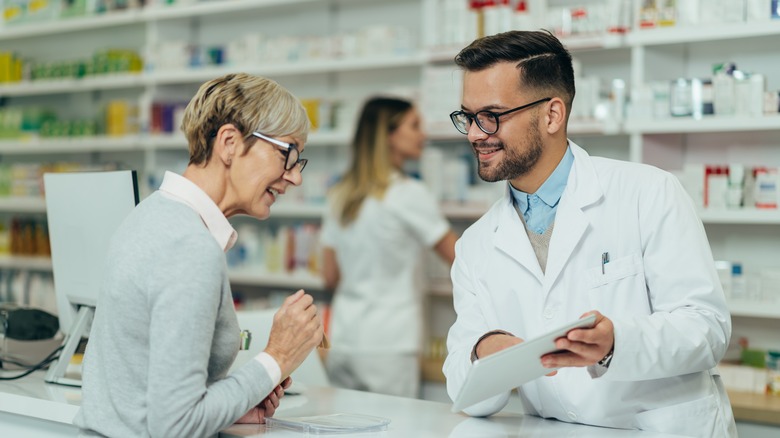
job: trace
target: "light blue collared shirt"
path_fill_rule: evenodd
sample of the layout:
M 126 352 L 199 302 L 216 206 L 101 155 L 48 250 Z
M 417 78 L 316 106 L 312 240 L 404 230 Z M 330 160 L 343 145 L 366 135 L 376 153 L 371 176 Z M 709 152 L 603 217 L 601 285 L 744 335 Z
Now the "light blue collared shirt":
M 534 194 L 528 194 L 516 189 L 509 184 L 514 203 L 522 214 L 528 229 L 538 234 L 543 234 L 554 221 L 558 203 L 566 186 L 568 178 L 574 159 L 573 154 L 568 146 L 565 154 L 556 168 L 548 178 Z

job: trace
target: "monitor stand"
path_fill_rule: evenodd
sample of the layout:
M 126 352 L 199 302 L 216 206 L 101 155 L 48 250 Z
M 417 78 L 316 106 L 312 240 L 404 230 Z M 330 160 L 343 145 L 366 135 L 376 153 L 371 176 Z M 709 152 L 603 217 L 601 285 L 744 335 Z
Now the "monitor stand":
M 76 318 L 69 331 L 69 335 L 63 340 L 63 348 L 57 360 L 51 364 L 45 378 L 46 382 L 79 387 L 83 384 L 80 379 L 66 378 L 65 374 L 73 356 L 83 336 L 88 334 L 86 331 L 90 324 L 94 315 L 95 307 L 83 305 L 79 308 Z

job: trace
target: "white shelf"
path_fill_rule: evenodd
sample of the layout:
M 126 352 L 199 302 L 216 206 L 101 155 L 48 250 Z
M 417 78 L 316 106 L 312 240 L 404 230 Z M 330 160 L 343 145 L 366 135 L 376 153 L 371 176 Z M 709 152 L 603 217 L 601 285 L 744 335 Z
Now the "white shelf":
M 337 131 L 310 131 L 305 147 L 320 147 L 349 144 L 351 140 L 351 133 L 346 130 L 341 130 Z M 187 147 L 187 141 L 183 134 L 177 133 L 175 134 L 163 134 L 148 136 L 148 138 L 139 140 L 146 148 L 154 150 L 165 150 L 169 149 L 186 151 Z
M 133 24 L 141 24 L 142 16 L 140 10 L 129 10 L 97 15 L 66 18 L 14 25 L 5 24 L 0 30 L 0 41 L 14 39 L 68 33 L 68 32 L 92 30 L 103 28 L 111 28 L 124 25 Z
M 454 59 L 457 54 L 462 50 L 465 45 L 461 46 L 435 47 L 430 47 L 425 50 L 425 56 L 427 61 L 431 63 L 452 63 L 455 69 Z
M 617 135 L 623 133 L 622 127 L 619 122 L 610 120 L 573 120 L 568 123 L 567 132 L 570 135 Z
M 187 150 L 187 141 L 182 133 L 175 134 L 139 135 L 131 135 L 118 137 L 106 136 L 95 136 L 56 138 L 32 138 L 13 140 L 0 140 L 0 155 L 48 154 L 55 153 L 109 152 L 116 151 L 149 150 Z M 351 133 L 344 131 L 313 131 L 309 136 L 306 146 L 321 147 L 335 145 L 347 145 L 351 140 Z
M 621 123 L 616 121 L 604 120 L 571 120 L 568 125 L 567 132 L 570 135 L 604 135 L 602 136 L 628 134 L 623 131 Z M 453 141 L 460 140 L 467 142 L 467 137 L 456 130 L 451 124 L 429 128 L 426 133 L 429 140 L 434 141 Z M 779 125 L 776 129 L 780 129 Z
M 299 289 L 313 289 L 320 290 L 324 289 L 324 283 L 321 277 L 315 275 L 308 272 L 282 273 L 271 273 L 263 271 L 262 269 L 241 268 L 229 270 L 229 278 L 231 283 L 252 286 L 277 287 Z
M 281 218 L 304 219 L 315 219 L 319 220 L 323 215 L 325 211 L 325 206 L 321 204 L 310 204 L 290 202 L 280 202 L 271 206 L 271 219 Z
M 699 215 L 703 223 L 708 224 L 746 224 L 757 225 L 761 224 L 776 225 L 780 225 L 780 210 L 776 209 L 764 209 L 744 208 L 746 209 L 724 210 L 700 210 Z
M 306 147 L 312 147 L 348 145 L 352 142 L 352 131 L 348 129 L 340 129 L 337 131 L 311 131 L 306 142 Z
M 78 17 L 70 17 L 13 25 L 6 24 L 0 28 L 0 40 L 4 40 L 51 35 L 136 24 L 140 25 L 148 22 L 175 19 L 201 17 L 238 12 L 262 9 L 279 6 L 303 5 L 309 3 L 316 3 L 323 0 L 223 0 L 204 2 L 186 5 L 159 6 Z
M 468 143 L 468 139 L 466 135 L 462 134 L 450 123 L 446 125 L 426 128 L 426 133 L 428 141 L 460 141 Z
M 749 300 L 728 300 L 728 306 L 732 316 L 750 317 L 765 318 L 780 318 L 780 303 L 776 302 L 748 301 Z
M 229 270 L 229 278 L 232 283 L 246 285 L 294 288 L 315 289 L 324 289 L 324 284 L 321 278 L 308 272 L 282 273 L 268 273 L 261 269 L 241 268 Z M 42 256 L 0 256 L 0 269 L 15 269 L 46 272 L 51 272 L 52 268 L 51 258 Z
M 365 57 L 353 58 L 304 60 L 267 66 L 249 65 L 235 65 L 215 67 L 191 68 L 176 70 L 162 70 L 150 72 L 144 75 L 143 81 L 149 85 L 199 83 L 230 73 L 241 71 L 252 74 L 270 77 L 284 77 L 350 71 L 379 70 L 388 68 L 411 67 L 419 67 L 425 63 L 425 56 L 416 53 L 407 55 Z
M 29 213 L 44 213 L 46 209 L 44 197 L 0 197 L 0 212 Z
M 625 124 L 625 132 L 632 134 L 692 133 L 722 132 L 765 131 L 780 130 L 780 115 L 750 116 L 711 116 L 695 119 L 688 117 L 642 120 L 628 120 Z
M 48 272 L 52 271 L 52 263 L 50 257 L 40 256 L 18 256 L 4 255 L 0 257 L 0 269 L 15 269 L 35 271 Z
M 152 135 L 145 138 L 141 138 L 137 140 L 145 148 L 155 150 L 187 150 L 187 141 L 183 134 L 177 133 L 175 134 L 164 134 Z M 305 147 L 321 147 L 350 144 L 351 139 L 351 133 L 346 130 L 341 130 L 337 131 L 310 131 Z M 0 153 L 2 153 L 2 144 L 0 141 Z
M 477 219 L 487 212 L 490 206 L 489 204 L 464 203 L 448 202 L 444 202 L 440 206 L 443 214 L 450 219 Z
M 231 0 L 227 1 L 224 0 L 220 1 L 213 1 L 203 2 L 187 5 L 157 6 L 144 8 L 141 12 L 142 19 L 146 21 L 153 21 L 185 18 L 204 17 L 235 12 L 249 11 L 277 6 L 282 6 L 303 5 L 309 3 L 317 3 L 322 0 Z
M 19 82 L 0 86 L 0 96 L 4 97 L 40 95 L 114 89 L 123 89 L 140 87 L 144 86 L 144 75 L 140 73 L 114 73 L 112 74 L 92 75 L 81 78 L 68 78 Z
M 746 38 L 780 35 L 780 21 L 763 21 L 736 23 L 727 23 L 707 24 L 691 26 L 668 27 L 633 31 L 626 36 L 627 45 L 638 46 L 676 44 L 707 41 L 730 40 Z
M 607 33 L 605 34 L 581 35 L 576 36 L 562 37 L 560 39 L 562 43 L 568 50 L 573 51 L 598 50 L 626 47 L 624 35 Z
M 286 203 L 282 202 L 272 206 L 272 218 L 320 219 L 323 214 L 325 209 L 324 205 L 318 204 L 314 204 Z M 0 212 L 27 213 L 46 213 L 46 208 L 45 199 L 41 197 L 0 197 Z
M 188 145 L 186 138 L 182 133 L 176 133 L 174 134 L 156 134 L 147 136 L 142 143 L 144 148 L 150 150 L 180 150 L 186 153 Z
M 379 70 L 391 68 L 420 67 L 425 63 L 424 55 L 410 54 L 390 57 L 372 57 L 317 60 L 307 60 L 264 67 L 255 65 L 236 65 L 215 67 L 189 68 L 174 70 L 162 70 L 143 73 L 122 73 L 86 76 L 82 78 L 68 78 L 33 81 L 24 81 L 7 85 L 0 85 L 0 96 L 5 97 L 56 94 L 113 89 L 125 89 L 147 86 L 178 84 L 198 84 L 226 74 L 238 71 L 274 78 L 338 72 Z
M 112 137 L 104 136 L 94 136 L 90 137 L 54 138 L 37 138 L 17 140 L 6 140 L 0 141 L 0 154 L 39 154 L 62 153 L 99 152 L 134 150 L 142 147 L 142 140 L 137 136 Z

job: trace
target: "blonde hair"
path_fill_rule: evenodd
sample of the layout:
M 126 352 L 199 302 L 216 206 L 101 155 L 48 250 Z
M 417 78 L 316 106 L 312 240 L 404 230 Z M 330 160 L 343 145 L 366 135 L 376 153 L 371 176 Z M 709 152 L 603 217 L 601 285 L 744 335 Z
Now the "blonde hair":
M 181 127 L 189 143 L 189 164 L 203 164 L 210 160 L 213 148 L 213 141 L 220 127 L 226 124 L 233 124 L 244 136 L 246 148 L 245 153 L 253 146 L 257 138 L 251 135 L 254 130 L 269 136 L 295 136 L 305 143 L 310 126 L 306 112 L 299 100 L 286 89 L 274 81 L 263 77 L 240 73 L 223 76 L 204 83 L 186 107 Z
M 389 136 L 399 125 L 402 118 L 413 108 L 410 101 L 392 98 L 373 98 L 366 102 L 361 112 L 352 144 L 352 163 L 342 179 L 333 189 L 341 225 L 346 226 L 355 220 L 364 201 L 368 197 L 383 198 L 390 181 L 394 168 L 389 158 L 390 154 Z

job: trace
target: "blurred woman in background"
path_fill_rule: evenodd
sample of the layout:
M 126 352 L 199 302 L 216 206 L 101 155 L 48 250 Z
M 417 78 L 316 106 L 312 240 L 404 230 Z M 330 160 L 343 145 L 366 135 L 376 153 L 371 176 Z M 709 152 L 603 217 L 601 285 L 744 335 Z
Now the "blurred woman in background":
M 422 349 L 422 315 L 425 280 L 420 263 L 423 250 L 431 248 L 449 265 L 453 263 L 456 237 L 439 208 L 437 201 L 422 182 L 404 175 L 402 170 L 405 162 L 420 159 L 425 139 L 419 112 L 408 100 L 378 97 L 369 100 L 362 109 L 352 144 L 352 162 L 341 181 L 333 187 L 328 196 L 328 204 L 322 226 L 323 268 L 326 287 L 334 292 L 331 317 L 332 348 L 325 363 L 332 383 L 336 386 L 415 398 L 419 390 L 419 356 Z

